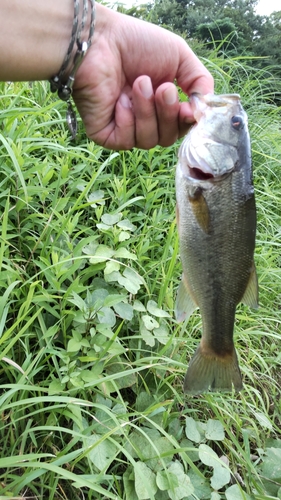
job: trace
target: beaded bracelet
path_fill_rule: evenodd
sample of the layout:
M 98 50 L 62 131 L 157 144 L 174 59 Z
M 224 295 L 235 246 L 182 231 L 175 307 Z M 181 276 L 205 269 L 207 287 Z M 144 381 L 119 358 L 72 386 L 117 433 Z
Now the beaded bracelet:
M 74 0 L 74 17 L 70 43 L 65 58 L 58 74 L 50 79 L 50 88 L 53 93 L 58 92 L 58 96 L 61 100 L 66 101 L 68 106 L 66 116 L 67 124 L 73 139 L 76 137 L 77 131 L 77 122 L 76 115 L 71 102 L 72 91 L 76 73 L 92 42 L 94 32 L 95 20 L 95 0 L 83 0 L 82 14 L 79 16 L 80 12 L 81 0 Z M 88 40 L 83 42 L 81 38 L 84 30 L 88 15 L 88 1 L 90 1 L 90 23 Z M 75 42 L 77 46 L 77 50 L 73 58 L 71 71 L 67 71 L 69 66 Z M 79 21 L 79 17 L 81 17 L 80 23 Z

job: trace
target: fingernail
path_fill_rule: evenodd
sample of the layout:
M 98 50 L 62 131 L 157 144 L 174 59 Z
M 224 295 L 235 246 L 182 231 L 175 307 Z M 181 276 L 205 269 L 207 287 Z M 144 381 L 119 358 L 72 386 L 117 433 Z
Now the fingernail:
M 129 98 L 127 94 L 123 93 L 122 93 L 119 98 L 119 100 L 122 106 L 127 109 L 131 108 L 132 106 L 131 100 Z
M 153 89 L 152 85 L 151 80 L 148 76 L 144 76 L 139 82 L 139 86 L 142 94 L 146 99 L 149 99 L 153 94 Z
M 177 91 L 175 87 L 168 87 L 163 93 L 163 99 L 166 105 L 174 105 L 178 98 L 178 94 Z

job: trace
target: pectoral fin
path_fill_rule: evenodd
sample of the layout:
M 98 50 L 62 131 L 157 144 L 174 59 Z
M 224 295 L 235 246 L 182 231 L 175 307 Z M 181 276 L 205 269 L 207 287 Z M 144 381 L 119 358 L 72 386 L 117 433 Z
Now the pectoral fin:
M 210 228 L 210 218 L 209 209 L 201 188 L 196 188 L 193 194 L 189 196 L 189 201 L 191 205 L 192 210 L 198 224 L 202 230 L 206 233 L 208 233 Z
M 188 319 L 195 309 L 198 307 L 192 297 L 185 283 L 185 279 L 183 274 L 182 279 L 177 292 L 175 312 L 176 321 L 180 322 L 185 321 L 183 320 Z
M 247 305 L 252 308 L 258 308 L 258 282 L 255 264 L 253 263 L 252 268 L 250 276 L 247 287 L 241 300 L 245 305 Z

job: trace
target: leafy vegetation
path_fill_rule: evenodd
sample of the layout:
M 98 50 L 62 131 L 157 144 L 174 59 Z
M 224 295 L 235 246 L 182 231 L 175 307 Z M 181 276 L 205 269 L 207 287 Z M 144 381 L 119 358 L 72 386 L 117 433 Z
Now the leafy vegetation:
M 255 10 L 258 0 L 156 0 L 152 2 L 142 3 L 124 11 L 130 15 L 154 22 L 175 32 L 186 38 L 192 47 L 195 43 L 196 52 L 204 56 L 206 49 L 211 51 L 215 47 L 219 52 L 221 56 L 229 56 L 242 55 L 254 58 L 252 64 L 256 67 L 266 68 L 270 65 L 275 65 L 273 71 L 280 76 L 281 56 L 280 48 L 281 38 L 281 10 L 273 13 L 269 16 L 256 15 Z M 124 10 L 124 6 L 118 9 Z
M 241 304 L 237 308 L 235 338 L 245 385 L 241 394 L 208 394 L 197 397 L 183 397 L 182 384 L 187 364 L 201 336 L 201 317 L 195 312 L 187 324 L 176 324 L 173 316 L 174 298 L 181 274 L 175 218 L 174 169 L 178 147 L 111 153 L 88 141 L 82 133 L 75 144 L 70 142 L 64 123 L 64 105 L 54 100 L 44 83 L 1 85 L 1 114 L 0 153 L 1 160 L 0 319 L 0 498 L 158 500 L 281 499 L 280 373 L 281 242 L 280 177 L 281 173 L 280 110 L 274 102 L 281 85 L 268 71 L 250 69 L 245 59 L 223 59 L 213 56 L 205 62 L 214 75 L 217 93 L 239 92 L 249 116 L 252 145 L 258 216 L 256 258 L 260 287 L 260 308 L 254 312 Z

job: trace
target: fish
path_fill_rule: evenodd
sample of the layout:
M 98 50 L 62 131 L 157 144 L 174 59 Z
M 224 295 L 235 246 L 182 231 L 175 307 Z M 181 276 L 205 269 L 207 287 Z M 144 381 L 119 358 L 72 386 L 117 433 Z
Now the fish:
M 175 315 L 177 322 L 187 320 L 195 309 L 199 308 L 202 321 L 202 334 L 200 343 L 189 364 L 184 380 L 184 393 L 193 395 L 211 391 L 241 391 L 243 384 L 233 339 L 236 307 L 240 302 L 254 308 L 258 308 L 258 282 L 254 258 L 256 227 L 256 208 L 253 181 L 250 140 L 247 115 L 242 106 L 240 96 L 236 94 L 212 95 L 191 94 L 190 101 L 196 122 L 184 138 L 179 150 L 176 171 L 176 187 L 177 223 L 180 253 L 183 271 L 182 279 L 176 296 Z

